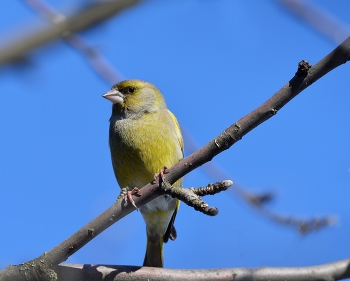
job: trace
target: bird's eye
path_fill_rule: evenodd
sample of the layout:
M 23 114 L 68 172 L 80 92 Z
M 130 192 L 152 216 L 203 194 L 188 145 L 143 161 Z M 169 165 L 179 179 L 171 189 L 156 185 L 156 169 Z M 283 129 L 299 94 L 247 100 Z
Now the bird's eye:
M 128 89 L 128 93 L 132 94 L 133 93 L 134 93 L 136 89 L 133 87 L 129 87 Z

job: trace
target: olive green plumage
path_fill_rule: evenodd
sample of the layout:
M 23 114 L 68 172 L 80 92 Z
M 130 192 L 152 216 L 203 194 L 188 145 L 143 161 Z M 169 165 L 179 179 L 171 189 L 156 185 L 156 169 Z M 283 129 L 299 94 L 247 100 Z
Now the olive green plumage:
M 155 175 L 165 166 L 170 167 L 183 158 L 183 142 L 179 125 L 175 117 L 167 108 L 164 98 L 158 89 L 152 84 L 139 80 L 126 80 L 114 85 L 111 90 L 103 96 L 113 102 L 112 115 L 110 119 L 109 140 L 113 169 L 120 188 L 131 190 L 135 187 L 140 188 L 153 180 Z M 170 237 L 173 241 L 176 237 L 176 232 L 173 225 L 179 205 L 179 200 L 163 194 L 140 208 L 141 213 L 146 223 L 147 243 L 144 266 L 163 267 L 163 241 L 167 242 Z M 177 186 L 182 186 L 182 179 L 173 184 Z

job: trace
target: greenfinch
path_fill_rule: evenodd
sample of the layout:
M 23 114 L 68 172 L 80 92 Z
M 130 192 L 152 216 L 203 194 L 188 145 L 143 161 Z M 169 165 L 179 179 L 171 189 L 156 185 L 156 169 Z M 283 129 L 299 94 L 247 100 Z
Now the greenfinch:
M 171 167 L 183 158 L 183 143 L 181 131 L 176 118 L 167 108 L 164 98 L 160 91 L 153 84 L 140 80 L 126 80 L 114 85 L 103 97 L 113 102 L 109 131 L 109 143 L 114 173 L 120 188 L 130 191 L 135 188 L 141 188 L 153 180 L 156 174 L 164 167 Z M 180 201 L 168 195 L 161 195 L 139 208 L 146 224 L 147 242 L 146 251 L 143 266 L 163 267 L 163 242 L 167 242 L 169 238 L 175 241 L 176 233 L 174 222 Z M 182 178 L 176 182 L 173 186 L 182 186 Z

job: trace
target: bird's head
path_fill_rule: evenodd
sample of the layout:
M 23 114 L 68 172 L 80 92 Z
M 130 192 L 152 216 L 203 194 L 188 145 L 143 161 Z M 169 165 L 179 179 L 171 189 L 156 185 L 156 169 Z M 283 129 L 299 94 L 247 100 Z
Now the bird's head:
M 146 113 L 156 111 L 160 109 L 167 108 L 163 97 L 159 90 L 152 84 L 144 81 L 138 80 L 126 80 L 113 85 L 112 89 L 103 95 L 103 97 L 109 100 L 113 103 L 112 115 L 120 115 L 124 117 L 131 118 L 136 118 Z

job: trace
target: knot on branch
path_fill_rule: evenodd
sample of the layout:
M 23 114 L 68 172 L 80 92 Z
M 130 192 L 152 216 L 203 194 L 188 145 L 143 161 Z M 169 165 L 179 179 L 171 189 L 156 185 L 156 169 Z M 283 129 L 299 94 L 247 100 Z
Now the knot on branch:
M 309 70 L 312 66 L 311 65 L 308 61 L 302 60 L 303 61 L 299 62 L 298 67 L 298 71 L 297 69 L 296 76 L 297 76 L 301 78 L 303 78 L 307 76 Z

